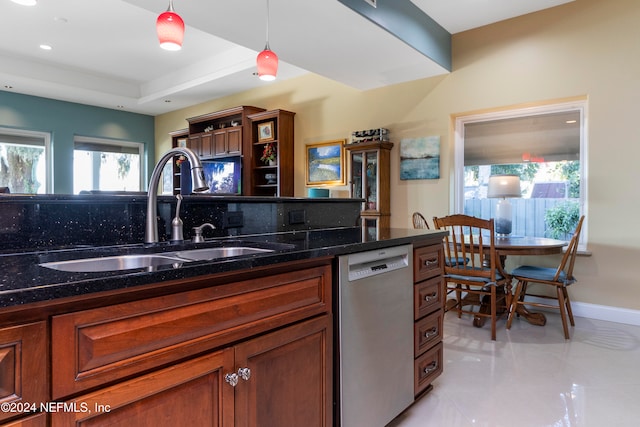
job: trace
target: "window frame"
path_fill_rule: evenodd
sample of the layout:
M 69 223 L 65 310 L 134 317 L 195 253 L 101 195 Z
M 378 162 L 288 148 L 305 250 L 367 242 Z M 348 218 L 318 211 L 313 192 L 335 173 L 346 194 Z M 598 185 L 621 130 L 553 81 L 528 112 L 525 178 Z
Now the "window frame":
M 140 191 L 146 191 L 145 180 L 144 178 L 146 174 L 145 147 L 145 143 L 124 140 L 112 139 L 108 138 L 90 137 L 78 135 L 74 135 L 73 149 L 74 154 L 79 145 L 84 143 L 97 146 L 116 146 L 136 149 L 140 159 L 139 176 L 138 178 Z M 91 150 L 83 150 L 86 151 L 93 151 Z
M 53 188 L 53 157 L 51 141 L 51 134 L 46 132 L 27 130 L 5 127 L 0 127 L 0 135 L 5 135 L 25 137 L 34 138 L 43 140 L 45 159 L 45 176 L 46 180 L 45 185 L 45 194 L 52 194 Z M 41 147 L 41 145 L 29 144 L 34 146 Z
M 584 223 L 588 222 L 588 170 L 588 105 L 586 96 L 573 99 L 561 101 L 551 101 L 536 105 L 516 106 L 470 113 L 464 113 L 452 115 L 452 123 L 454 130 L 454 162 L 452 186 L 452 205 L 449 209 L 456 213 L 464 213 L 464 130 L 466 124 L 504 119 L 515 118 L 570 111 L 579 111 L 581 123 L 580 132 L 580 214 L 586 216 Z M 588 225 L 582 227 L 581 237 L 579 245 L 579 250 L 586 250 Z

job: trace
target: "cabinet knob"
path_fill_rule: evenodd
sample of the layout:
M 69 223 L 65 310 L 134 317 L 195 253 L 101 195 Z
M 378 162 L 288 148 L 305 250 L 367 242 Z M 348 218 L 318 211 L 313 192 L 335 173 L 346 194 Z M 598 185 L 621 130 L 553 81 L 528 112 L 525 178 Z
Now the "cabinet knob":
M 239 378 L 237 374 L 235 373 L 230 373 L 232 374 L 227 373 L 224 377 L 225 381 L 233 387 L 234 387 L 238 384 Z
M 246 367 L 242 368 L 239 368 L 238 371 L 238 376 L 242 379 L 246 381 L 250 379 L 251 375 L 251 371 L 250 368 Z

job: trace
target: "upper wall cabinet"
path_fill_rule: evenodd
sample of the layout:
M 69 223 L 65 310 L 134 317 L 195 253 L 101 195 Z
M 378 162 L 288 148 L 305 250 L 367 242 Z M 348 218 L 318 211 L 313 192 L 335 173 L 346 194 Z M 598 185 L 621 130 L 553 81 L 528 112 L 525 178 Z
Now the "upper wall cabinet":
M 249 115 L 248 119 L 250 123 L 249 129 L 251 144 L 250 150 L 245 153 L 245 162 L 243 162 L 243 183 L 245 195 L 264 196 L 291 197 L 294 193 L 294 112 L 282 110 L 272 110 Z
M 192 149 L 203 159 L 211 158 L 237 156 L 243 155 L 244 151 L 249 149 L 251 143 L 247 132 L 242 132 L 249 127 L 248 115 L 264 111 L 262 107 L 240 106 L 186 119 L 189 125 L 188 147 Z

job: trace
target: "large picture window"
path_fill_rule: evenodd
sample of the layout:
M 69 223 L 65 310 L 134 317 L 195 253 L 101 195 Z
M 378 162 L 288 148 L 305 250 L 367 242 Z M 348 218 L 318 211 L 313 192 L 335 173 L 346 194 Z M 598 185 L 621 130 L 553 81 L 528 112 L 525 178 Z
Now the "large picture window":
M 0 128 L 0 187 L 6 187 L 12 193 L 42 194 L 51 192 L 50 166 L 50 135 L 46 133 L 16 130 L 7 128 Z
M 487 198 L 487 186 L 490 175 L 509 174 L 520 176 L 521 197 L 510 199 L 513 209 L 513 235 L 548 237 L 565 240 L 569 239 L 581 214 L 586 210 L 585 118 L 586 102 L 580 101 L 467 116 L 456 117 L 456 151 L 455 156 L 456 212 L 484 218 L 495 217 L 496 199 Z M 586 245 L 586 236 L 582 236 L 581 246 Z
M 74 193 L 77 194 L 83 191 L 141 191 L 142 185 L 142 163 L 144 146 L 140 143 L 80 137 L 76 137 L 74 151 Z

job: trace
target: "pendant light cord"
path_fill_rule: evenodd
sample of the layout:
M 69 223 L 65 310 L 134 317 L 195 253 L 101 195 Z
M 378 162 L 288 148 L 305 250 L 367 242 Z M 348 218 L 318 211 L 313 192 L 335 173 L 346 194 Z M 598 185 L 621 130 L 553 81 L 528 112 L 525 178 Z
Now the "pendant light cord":
M 266 28 L 266 41 L 265 50 L 270 50 L 269 43 L 269 21 L 270 15 L 269 0 L 266 0 L 266 9 L 267 13 Z

